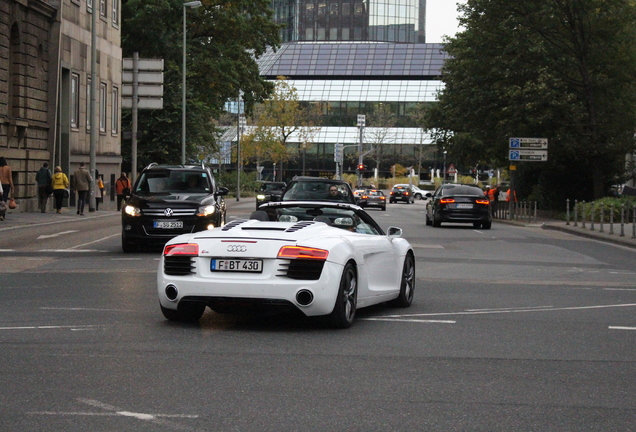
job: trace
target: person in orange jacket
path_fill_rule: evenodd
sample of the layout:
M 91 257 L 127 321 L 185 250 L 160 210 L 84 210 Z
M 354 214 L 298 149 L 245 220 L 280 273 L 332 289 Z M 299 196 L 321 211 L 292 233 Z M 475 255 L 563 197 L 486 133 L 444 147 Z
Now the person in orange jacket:
M 509 188 L 506 194 L 506 202 L 509 202 L 510 200 L 510 190 Z M 517 197 L 516 191 L 514 191 L 514 202 L 518 202 Z

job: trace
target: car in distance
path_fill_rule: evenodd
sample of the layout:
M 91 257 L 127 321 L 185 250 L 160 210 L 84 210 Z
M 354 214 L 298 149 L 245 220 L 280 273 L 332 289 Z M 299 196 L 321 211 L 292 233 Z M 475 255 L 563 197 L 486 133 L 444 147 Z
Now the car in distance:
M 349 184 L 345 181 L 328 179 L 327 178 L 315 177 L 297 176 L 289 183 L 282 196 L 280 201 L 337 201 L 355 204 L 354 194 Z
M 372 207 L 379 207 L 382 211 L 386 211 L 386 197 L 381 190 L 373 189 L 367 189 L 360 195 L 357 202 L 359 206 L 363 208 Z
M 193 322 L 199 320 L 207 307 L 218 313 L 235 313 L 278 310 L 299 312 L 306 317 L 322 317 L 331 328 L 347 328 L 353 323 L 357 309 L 386 302 L 399 307 L 409 307 L 412 301 L 415 287 L 415 261 L 413 249 L 407 240 L 401 237 L 401 229 L 391 226 L 386 234 L 366 212 L 356 205 L 339 202 L 280 201 L 268 203 L 252 214 L 249 219 L 236 219 L 219 228 L 175 237 L 166 244 L 158 267 L 157 287 L 161 311 L 166 319 L 173 321 Z
M 421 189 L 415 185 L 411 185 L 411 187 L 413 191 L 414 199 L 419 200 L 424 200 L 431 197 L 432 193 L 428 191 Z
M 403 184 L 397 184 L 393 186 L 390 192 L 390 197 L 389 199 L 390 203 L 395 203 L 399 201 L 405 202 L 408 204 L 414 203 L 414 194 L 411 185 Z
M 122 210 L 122 248 L 125 253 L 132 252 L 143 246 L 162 246 L 170 239 L 180 234 L 196 232 L 222 226 L 226 219 L 226 205 L 223 198 L 229 191 L 223 187 L 217 188 L 213 174 L 208 167 L 197 165 L 163 165 L 151 164 L 142 171 L 132 188 L 131 193 Z
M 286 186 L 286 182 L 280 182 L 262 181 L 256 195 L 256 210 L 262 204 L 272 201 L 279 201 Z
M 435 192 L 427 204 L 425 213 L 426 225 L 431 225 L 435 227 L 440 227 L 442 222 L 467 223 L 472 223 L 475 228 L 483 227 L 485 229 L 490 229 L 492 224 L 491 212 L 489 199 L 484 194 L 481 188 L 473 185 L 450 184 L 446 184 L 439 187 Z

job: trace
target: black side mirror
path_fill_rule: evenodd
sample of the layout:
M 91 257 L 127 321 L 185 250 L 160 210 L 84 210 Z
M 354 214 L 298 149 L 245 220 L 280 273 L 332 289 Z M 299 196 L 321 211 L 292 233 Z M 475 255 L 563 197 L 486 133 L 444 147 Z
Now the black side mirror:
M 217 190 L 215 195 L 224 196 L 228 194 L 229 193 L 229 189 L 225 187 L 219 187 Z

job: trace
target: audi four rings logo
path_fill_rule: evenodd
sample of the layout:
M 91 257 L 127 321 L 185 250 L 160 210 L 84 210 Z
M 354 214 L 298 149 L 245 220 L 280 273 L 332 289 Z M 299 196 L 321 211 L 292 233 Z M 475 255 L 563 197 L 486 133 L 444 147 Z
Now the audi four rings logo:
M 241 245 L 230 245 L 227 247 L 227 251 L 230 252 L 246 252 L 247 250 L 247 246 Z
M 164 215 L 168 217 L 171 217 L 173 214 L 173 210 L 170 208 L 166 208 L 164 211 Z

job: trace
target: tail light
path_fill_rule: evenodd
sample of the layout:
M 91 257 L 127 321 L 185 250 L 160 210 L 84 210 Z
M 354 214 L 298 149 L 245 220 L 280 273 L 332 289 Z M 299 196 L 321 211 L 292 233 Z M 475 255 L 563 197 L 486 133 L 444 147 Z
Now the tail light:
M 173 245 L 169 245 L 165 246 L 163 254 L 165 256 L 174 256 L 178 255 L 183 256 L 198 256 L 198 244 L 175 244 Z
M 279 250 L 277 258 L 282 259 L 307 259 L 326 260 L 328 256 L 328 251 L 320 249 L 314 248 L 295 246 L 284 246 Z
M 490 204 L 490 201 L 487 199 L 477 199 L 476 202 L 478 204 L 486 205 Z
M 409 192 L 404 192 L 404 195 L 407 196 L 409 195 Z
M 385 200 L 387 198 L 383 196 L 382 196 L 378 198 L 381 200 Z
M 442 198 L 441 200 L 440 198 L 440 203 L 443 204 L 448 204 L 456 202 L 454 198 Z
M 360 197 L 363 199 L 368 199 L 368 196 L 364 195 Z

